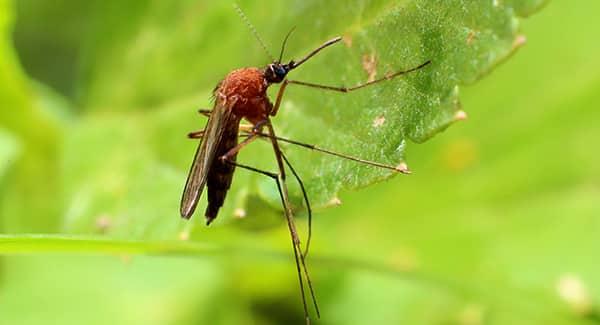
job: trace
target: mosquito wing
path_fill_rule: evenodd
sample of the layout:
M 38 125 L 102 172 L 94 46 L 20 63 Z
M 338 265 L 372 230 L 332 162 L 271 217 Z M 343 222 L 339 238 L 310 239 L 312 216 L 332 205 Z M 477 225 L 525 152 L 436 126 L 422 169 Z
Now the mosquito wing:
M 182 217 L 188 219 L 192 216 L 206 183 L 208 174 L 214 159 L 225 128 L 233 117 L 230 109 L 231 105 L 222 105 L 218 100 L 215 106 L 211 113 L 202 138 L 197 150 L 186 182 L 181 201 L 180 212 Z

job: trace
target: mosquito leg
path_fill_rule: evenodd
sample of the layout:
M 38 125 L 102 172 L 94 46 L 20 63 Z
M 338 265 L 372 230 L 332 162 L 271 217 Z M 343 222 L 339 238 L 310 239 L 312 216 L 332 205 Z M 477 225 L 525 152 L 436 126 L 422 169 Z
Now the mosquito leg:
M 212 111 L 208 109 L 200 109 L 199 108 L 198 113 L 206 117 L 210 117 Z
M 294 84 L 314 88 L 339 92 L 346 93 L 366 87 L 386 80 L 390 80 L 394 78 L 420 69 L 426 66 L 432 62 L 429 60 L 416 67 L 406 70 L 396 72 L 375 80 L 357 85 L 353 87 L 338 87 L 318 84 L 300 81 L 285 79 L 282 83 L 279 89 L 277 94 L 276 101 L 269 115 L 274 116 L 276 115 L 280 107 L 284 92 L 288 85 L 289 84 Z
M 187 137 L 190 139 L 199 139 L 203 138 L 204 134 L 205 131 L 203 130 L 199 131 L 196 131 L 188 133 Z
M 203 138 L 204 133 L 204 129 L 199 131 L 195 131 L 188 133 L 187 137 L 191 139 L 199 139 Z M 252 132 L 253 128 L 254 127 L 250 124 L 240 124 L 240 129 L 244 132 Z M 210 117 L 211 111 L 212 110 L 204 109 L 200 109 L 199 108 L 198 113 L 206 117 Z
M 254 134 L 251 134 L 245 139 L 234 147 L 229 150 L 229 151 L 219 158 L 223 161 L 231 160 L 230 159 L 230 158 L 236 155 L 242 148 L 259 138 L 259 136 L 260 135 L 252 133 Z
M 308 254 L 311 240 L 312 236 L 312 210 L 310 205 L 310 201 L 309 199 L 303 183 L 301 179 L 283 152 L 281 150 L 281 155 L 285 162 L 288 167 L 291 171 L 298 183 L 302 192 L 305 204 L 306 204 L 308 216 L 308 233 L 306 245 L 304 252 L 303 253 L 305 259 Z
M 287 187 L 285 183 L 285 169 L 281 150 L 278 144 L 274 130 L 270 119 L 267 119 L 266 125 L 269 131 L 268 136 L 271 140 L 277 161 L 279 170 L 279 173 L 277 181 L 281 199 L 284 206 L 286 217 L 292 240 L 295 246 L 295 254 L 299 255 L 302 266 L 307 282 L 317 315 L 320 318 L 320 313 L 308 271 L 305 263 L 305 259 L 300 246 L 300 240 L 297 233 L 289 201 Z M 263 133 L 257 133 L 254 135 L 259 135 Z
M 418 70 L 430 64 L 432 60 L 428 60 L 420 65 L 410 69 L 396 72 L 385 76 L 381 78 L 368 82 L 362 83 L 352 87 L 338 87 L 318 84 L 300 81 L 292 80 L 286 80 L 282 85 L 279 92 L 283 88 L 288 84 L 294 84 L 299 85 L 325 90 L 335 91 L 345 93 L 349 92 L 370 86 L 386 80 L 390 80 L 396 77 Z M 278 98 L 279 101 L 279 95 Z
M 240 124 L 240 131 L 242 132 L 239 137 L 243 136 L 247 137 L 251 135 L 254 127 L 250 124 Z M 187 137 L 191 139 L 198 139 L 203 138 L 204 134 L 204 130 L 199 130 L 201 131 L 196 131 L 188 133 Z
M 271 173 L 273 172 L 266 171 L 250 166 L 238 163 L 238 162 L 229 159 L 225 159 L 224 162 L 233 166 L 248 170 L 254 172 L 264 175 L 271 178 L 275 180 L 277 180 L 278 175 L 275 173 Z
M 234 166 L 267 176 L 275 180 L 282 202 L 292 241 L 295 261 L 299 282 L 301 292 L 304 311 L 307 324 L 310 324 L 310 321 L 306 299 L 306 294 L 304 288 L 304 282 L 302 278 L 302 273 L 305 274 L 311 297 L 314 304 L 317 316 L 320 318 L 320 313 L 309 274 L 306 265 L 304 256 L 300 253 L 301 249 L 300 244 L 291 212 L 287 195 L 287 188 L 282 185 L 283 180 L 280 174 L 270 172 L 258 169 L 252 166 L 244 165 L 228 159 L 226 159 L 225 162 Z
M 281 151 L 275 135 L 273 127 L 271 122 L 269 118 L 267 118 L 266 122 L 263 124 L 267 126 L 269 133 L 265 134 L 261 132 L 256 132 L 252 134 L 257 136 L 266 135 L 270 139 L 273 147 L 279 171 L 281 175 L 281 178 L 285 181 L 286 176 L 285 171 L 283 160 L 281 156 Z
M 269 115 L 274 116 L 276 115 L 278 111 L 281 104 L 282 98 L 289 81 L 287 79 L 282 82 L 282 83 L 278 91 L 278 92 L 275 103 L 273 107 L 269 113 Z
M 305 257 L 302 253 L 300 242 L 295 225 L 294 220 L 289 202 L 288 193 L 283 179 L 280 174 L 276 180 L 280 196 L 284 209 L 290 233 L 295 255 L 297 269 L 301 286 L 302 286 L 302 280 L 300 274 L 300 266 L 298 262 L 298 257 L 300 257 L 300 261 L 305 275 L 315 310 L 318 318 L 320 318 L 320 313 L 312 284 L 305 261 Z M 307 324 L 310 323 L 308 316 L 307 308 L 305 299 L 303 299 L 307 322 Z M 304 296 L 304 290 L 302 287 L 302 293 Z
M 187 137 L 190 139 L 199 139 L 203 138 L 204 132 L 204 130 L 199 130 L 201 131 L 195 131 L 188 133 Z M 198 113 L 206 117 L 210 117 L 211 111 L 212 110 L 206 109 L 200 109 L 199 108 Z
M 244 147 L 250 143 L 256 140 L 259 136 L 260 131 L 264 125 L 268 123 L 270 124 L 270 120 L 266 119 L 252 125 L 243 125 L 244 128 L 250 128 L 250 132 L 248 132 L 249 135 L 243 141 L 232 148 L 224 155 L 219 158 L 222 160 L 228 160 L 240 151 Z
M 240 130 L 241 131 L 247 133 L 253 133 L 253 129 L 256 127 L 251 124 L 240 124 L 239 128 Z
M 262 133 L 258 133 L 259 136 L 267 138 L 274 138 L 275 140 L 284 142 L 299 146 L 305 148 L 323 153 L 341 158 L 376 167 L 380 168 L 387 169 L 405 174 L 410 174 L 411 172 L 404 166 L 394 166 L 377 162 L 371 161 L 356 157 L 337 152 L 322 148 L 312 144 L 303 143 L 298 141 L 277 136 L 272 137 L 270 134 Z
M 202 131 L 196 131 L 188 133 L 188 138 L 193 139 L 200 139 L 202 138 L 204 134 L 204 130 L 200 130 Z M 199 108 L 198 113 L 206 117 L 210 117 L 212 111 L 208 109 L 200 109 Z

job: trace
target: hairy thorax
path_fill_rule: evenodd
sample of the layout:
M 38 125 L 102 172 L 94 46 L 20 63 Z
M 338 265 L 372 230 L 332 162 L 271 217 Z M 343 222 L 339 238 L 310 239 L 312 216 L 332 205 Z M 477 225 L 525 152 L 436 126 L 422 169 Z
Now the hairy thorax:
M 215 98 L 227 107 L 231 107 L 234 114 L 240 118 L 244 118 L 254 124 L 264 120 L 267 116 L 272 106 L 266 94 L 268 84 L 265 78 L 262 70 L 255 68 L 244 68 L 231 71 L 218 86 L 215 92 Z

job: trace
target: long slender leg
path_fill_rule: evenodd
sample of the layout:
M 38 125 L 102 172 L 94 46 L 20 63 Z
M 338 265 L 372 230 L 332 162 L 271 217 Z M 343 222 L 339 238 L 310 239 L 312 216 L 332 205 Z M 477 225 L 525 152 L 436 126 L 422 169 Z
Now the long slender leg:
M 255 140 L 260 136 L 259 134 L 255 134 L 249 133 L 246 138 L 246 139 L 241 142 L 231 149 L 224 155 L 219 158 L 226 161 L 228 159 L 237 153 L 244 147 Z M 188 133 L 188 138 L 193 139 L 201 138 L 205 135 L 203 130 L 199 131 Z
M 204 130 L 199 130 L 201 131 L 195 131 L 188 133 L 187 137 L 191 139 L 196 139 L 203 138 L 204 134 Z M 247 130 L 252 130 L 255 134 L 257 129 L 258 131 L 258 126 L 256 126 L 252 127 L 251 125 L 244 124 L 240 124 L 240 129 L 246 132 L 250 132 Z M 212 110 L 208 109 L 204 109 L 202 108 L 198 110 L 198 113 L 206 117 L 210 117 Z
M 191 139 L 197 139 L 202 138 L 204 134 L 204 130 L 199 130 L 201 131 L 195 131 L 188 133 L 187 137 Z M 212 110 L 204 109 L 200 109 L 199 108 L 198 113 L 206 117 L 210 117 L 211 111 Z
M 259 138 L 259 135 L 256 133 L 251 133 L 248 137 L 225 153 L 223 156 L 219 157 L 222 161 L 230 160 L 230 158 L 237 154 L 242 148 Z
M 322 148 L 312 144 L 309 144 L 290 139 L 272 135 L 261 132 L 256 134 L 260 135 L 259 136 L 267 138 L 274 138 L 275 140 L 284 142 L 299 146 L 305 148 L 323 153 L 345 159 L 368 165 L 391 170 L 405 174 L 410 174 L 410 172 L 405 165 L 394 166 L 377 162 L 371 161 L 337 152 Z
M 291 171 L 298 183 L 302 192 L 305 204 L 306 204 L 308 216 L 308 233 L 306 245 L 305 249 L 303 253 L 305 259 L 307 256 L 309 251 L 312 234 L 312 211 L 306 190 L 302 181 L 300 177 L 295 170 L 282 150 L 281 155 L 285 162 L 288 167 Z
M 201 130 L 199 131 L 195 131 L 188 133 L 187 137 L 190 139 L 198 139 L 203 138 L 205 130 Z
M 208 109 L 200 109 L 199 108 L 198 113 L 206 117 L 210 117 L 210 115 L 212 111 Z
M 275 180 L 282 202 L 292 241 L 296 266 L 302 298 L 303 306 L 307 325 L 310 324 L 310 320 L 306 300 L 306 295 L 304 289 L 304 283 L 302 277 L 302 270 L 305 275 L 310 293 L 314 304 L 317 316 L 320 318 L 320 313 L 309 274 L 306 265 L 304 257 L 301 253 L 301 249 L 291 211 L 287 194 L 287 188 L 284 184 L 280 174 L 273 173 L 255 168 L 251 166 L 241 164 L 227 159 L 225 162 L 234 166 L 261 174 L 269 177 Z
M 300 244 L 289 204 L 287 193 L 287 188 L 280 174 L 276 180 L 281 200 L 283 204 L 289 231 L 290 231 L 291 237 L 299 280 L 303 297 L 303 305 L 305 312 L 306 325 L 310 325 L 310 319 L 308 315 L 308 310 L 306 302 L 301 274 L 300 266 L 298 262 L 298 256 L 300 259 L 314 305 L 317 316 L 320 319 L 320 313 L 312 285 L 312 283 L 305 262 L 304 256 L 301 252 Z
M 289 83 L 287 79 L 285 80 L 284 80 L 279 89 L 277 95 L 275 104 L 272 109 L 269 113 L 269 115 L 274 116 L 276 115 L 278 111 L 281 104 L 282 98 L 286 88 L 288 84 Z
M 304 256 L 307 257 L 309 249 L 312 236 L 312 209 L 310 205 L 310 201 L 305 188 L 303 182 L 298 174 L 282 151 L 281 152 L 282 158 L 290 170 L 297 181 L 299 185 L 302 192 L 305 204 L 306 204 L 308 216 L 308 236 L 306 246 L 304 252 Z M 199 131 L 188 134 L 188 137 L 193 138 L 202 138 L 204 131 Z M 252 135 L 249 133 L 244 133 L 239 136 L 245 136 L 249 137 Z M 268 135 L 260 133 L 258 134 L 264 137 Z
M 282 100 L 283 94 L 289 83 L 314 88 L 325 90 L 335 91 L 339 92 L 346 93 L 370 86 L 386 80 L 390 80 L 394 78 L 420 69 L 430 64 L 432 60 L 429 60 L 416 67 L 406 70 L 400 71 L 390 74 L 384 76 L 384 77 L 368 82 L 362 83 L 352 87 L 340 87 L 324 85 L 307 82 L 292 80 L 288 79 L 284 80 L 280 87 L 277 95 L 275 104 L 272 109 L 270 113 L 271 116 L 275 116 L 279 109 Z
M 280 171 L 281 177 L 285 182 L 286 175 L 283 160 L 281 156 L 281 151 L 275 135 L 273 127 L 271 122 L 269 118 L 266 124 L 269 132 L 267 135 L 271 141 L 275 154 L 279 171 Z M 254 133 L 258 135 L 262 134 L 262 132 L 261 132 Z
M 274 137 L 277 141 L 281 141 L 326 154 L 349 160 L 368 165 L 391 170 L 405 174 L 409 174 L 412 172 L 404 165 L 394 166 L 372 161 L 367 160 L 337 152 L 322 148 L 312 144 L 309 144 L 290 139 L 289 139 L 276 136 Z M 198 131 L 196 132 L 192 132 L 188 134 L 188 137 L 192 139 L 202 138 L 204 131 Z M 247 130 L 243 130 L 244 133 L 239 135 L 248 137 L 252 136 L 251 131 Z M 260 132 L 256 134 L 262 137 L 269 138 L 271 137 L 268 134 Z M 292 171 L 293 173 L 293 169 L 288 165 Z
M 263 170 L 250 166 L 238 163 L 238 162 L 230 160 L 231 159 L 226 159 L 224 162 L 231 165 L 254 172 L 267 176 L 275 180 L 277 180 L 278 174 Z
M 197 131 L 189 132 L 187 136 L 187 137 L 191 139 L 199 139 L 203 138 L 204 134 L 204 130 L 199 130 L 201 131 Z M 212 110 L 204 109 L 200 109 L 199 108 L 198 113 L 206 117 L 210 117 L 211 111 Z
M 290 231 L 294 244 L 297 248 L 307 281 L 314 304 L 315 309 L 318 317 L 320 317 L 320 314 L 317 302 L 314 296 L 314 292 L 308 271 L 305 263 L 305 259 L 300 246 L 300 240 L 297 233 L 289 201 L 287 187 L 285 181 L 285 173 L 284 164 L 280 147 L 279 147 L 273 127 L 270 119 L 267 119 L 266 125 L 269 131 L 268 135 L 271 140 L 277 161 L 279 170 L 278 181 L 278 186 L 281 190 L 280 193 Z M 261 133 L 255 133 L 258 135 Z
M 231 149 L 224 155 L 219 158 L 224 161 L 228 160 L 240 151 L 244 147 L 259 138 L 260 131 L 265 124 L 270 124 L 270 120 L 266 119 L 261 121 L 253 126 L 249 136 L 244 140 Z
M 239 135 L 242 136 L 248 136 L 253 132 L 254 126 L 250 124 L 240 124 L 239 129 L 243 132 Z M 196 131 L 188 133 L 187 137 L 191 139 L 198 139 L 203 138 L 204 132 L 204 130 L 199 130 L 201 131 Z
M 351 87 L 340 87 L 324 85 L 300 81 L 291 80 L 287 80 L 287 84 L 295 84 L 315 88 L 340 92 L 346 93 L 373 85 L 383 81 L 392 79 L 399 76 L 421 69 L 431 63 L 431 60 L 429 60 L 416 67 L 406 70 L 400 71 L 390 74 L 378 79 L 368 82 L 362 83 L 358 85 Z
M 303 298 L 305 295 L 303 281 L 301 275 L 301 271 L 299 261 L 299 255 L 298 251 L 299 243 L 298 237 L 295 226 L 293 222 L 290 217 L 288 206 L 287 194 L 284 194 L 284 190 L 282 186 L 283 178 L 282 180 L 281 175 L 277 175 L 276 181 L 279 194 L 280 194 L 280 198 L 284 207 L 284 212 L 288 226 L 291 236 L 292 243 L 298 276 L 302 294 Z M 303 306 L 305 313 L 305 317 L 308 325 L 310 321 L 308 314 L 308 309 L 305 297 L 303 299 Z M 303 262 L 302 264 L 306 273 L 306 268 Z M 312 295 L 312 288 L 311 293 Z

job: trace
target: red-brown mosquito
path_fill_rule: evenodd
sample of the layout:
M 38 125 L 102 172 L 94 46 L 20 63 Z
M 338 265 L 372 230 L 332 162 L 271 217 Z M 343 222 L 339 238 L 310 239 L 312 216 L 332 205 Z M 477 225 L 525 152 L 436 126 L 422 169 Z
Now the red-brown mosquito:
M 396 72 L 381 78 L 351 87 L 338 87 L 287 79 L 287 74 L 303 64 L 322 50 L 340 41 L 342 37 L 335 37 L 325 42 L 298 61 L 291 60 L 287 63 L 281 63 L 287 41 L 293 30 L 288 33 L 283 41 L 280 54 L 277 60 L 272 57 L 261 39 L 240 8 L 236 6 L 238 12 L 271 59 L 271 63 L 261 69 L 252 67 L 238 69 L 230 72 L 213 90 L 214 106 L 212 110 L 200 110 L 200 113 L 209 118 L 204 130 L 190 133 L 187 137 L 201 139 L 188 175 L 181 201 L 180 211 L 182 218 L 189 219 L 194 212 L 205 186 L 208 186 L 208 205 L 205 212 L 207 226 L 214 220 L 223 204 L 232 181 L 235 168 L 237 167 L 264 175 L 273 179 L 277 186 L 291 238 L 306 322 L 310 323 L 303 278 L 304 274 L 317 317 L 321 317 L 305 260 L 308 253 L 311 235 L 312 210 L 303 182 L 280 147 L 279 142 L 284 142 L 356 162 L 408 174 L 406 169 L 354 157 L 297 141 L 276 136 L 271 120 L 279 110 L 285 90 L 289 84 L 293 84 L 318 89 L 346 93 L 358 90 L 420 69 L 432 62 L 428 60 L 413 68 Z M 277 172 L 267 171 L 236 162 L 237 152 L 260 137 L 271 141 L 277 165 Z M 308 215 L 308 235 L 306 247 L 303 252 L 294 221 L 286 184 L 286 165 L 300 185 Z M 272 84 L 281 84 L 274 104 L 269 100 L 266 91 Z M 240 125 L 242 118 L 251 123 Z M 239 136 L 245 139 L 238 143 Z

